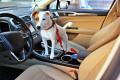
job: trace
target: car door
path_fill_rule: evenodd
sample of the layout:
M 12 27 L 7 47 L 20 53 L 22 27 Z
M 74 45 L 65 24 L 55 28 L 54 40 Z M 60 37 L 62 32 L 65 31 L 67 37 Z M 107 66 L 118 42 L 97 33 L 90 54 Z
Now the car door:
M 68 2 L 68 6 L 67 8 L 62 5 L 63 6 L 59 5 L 58 7 L 58 11 L 59 17 L 57 20 L 57 23 L 62 26 L 63 26 L 68 22 L 72 22 L 73 24 L 72 26 L 66 29 L 67 35 L 68 33 L 68 38 L 69 40 L 81 45 L 87 48 L 88 48 L 89 44 L 89 41 L 92 36 L 98 31 L 100 30 L 106 17 L 108 13 L 110 8 L 114 1 L 112 0 L 59 0 L 59 2 L 64 1 L 64 2 L 66 1 Z M 62 3 L 65 5 L 67 4 Z

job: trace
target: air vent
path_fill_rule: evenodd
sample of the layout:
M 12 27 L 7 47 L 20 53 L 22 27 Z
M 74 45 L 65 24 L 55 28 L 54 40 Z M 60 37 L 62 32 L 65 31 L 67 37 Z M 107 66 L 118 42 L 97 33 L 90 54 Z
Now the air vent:
M 28 22 L 32 21 L 31 20 L 30 16 L 25 16 L 22 18 Z

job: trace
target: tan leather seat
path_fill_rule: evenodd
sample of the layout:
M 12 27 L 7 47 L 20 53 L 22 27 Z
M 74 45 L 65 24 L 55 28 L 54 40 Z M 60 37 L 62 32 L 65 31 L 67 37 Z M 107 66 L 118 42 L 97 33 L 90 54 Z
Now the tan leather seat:
M 73 48 L 77 51 L 84 50 L 91 51 L 91 52 L 95 50 L 109 41 L 119 35 L 120 31 L 120 17 L 118 18 L 113 22 L 99 31 L 93 35 L 91 39 L 90 40 L 88 49 L 87 49 L 84 47 L 73 42 L 69 41 L 68 42 L 68 49 L 66 50 L 70 51 L 70 48 Z M 57 42 L 56 47 L 57 49 L 61 49 L 59 42 L 58 44 Z M 64 48 L 64 43 L 63 46 Z
M 84 46 L 76 44 L 76 43 L 69 41 L 68 42 L 68 47 L 67 51 L 70 51 L 70 48 L 74 48 L 75 50 L 79 52 L 81 50 L 86 50 L 91 52 L 95 50 L 109 41 L 119 35 L 120 31 L 120 0 L 117 0 L 115 4 L 116 6 L 115 5 L 116 13 L 115 11 L 112 13 L 115 13 L 117 17 L 117 19 L 110 24 L 103 28 L 92 36 L 89 43 L 89 47 L 86 49 Z M 57 43 L 56 46 L 57 49 L 61 49 L 61 47 L 59 45 L 61 44 Z M 64 44 L 63 45 L 64 47 Z
M 17 78 L 15 79 L 18 80 L 75 80 L 73 78 L 63 72 L 52 67 L 47 66 L 43 65 L 35 65 L 29 68 L 24 72 Z
M 113 47 L 115 42 L 116 42 L 116 39 L 113 40 L 99 48 L 85 58 L 81 64 L 79 68 L 78 77 L 79 80 L 95 80 L 95 79 L 99 72 L 105 62 Z M 42 65 L 35 65 L 31 67 L 26 70 L 19 76 L 14 80 L 74 80 L 74 79 L 65 73 L 61 71 L 51 67 Z

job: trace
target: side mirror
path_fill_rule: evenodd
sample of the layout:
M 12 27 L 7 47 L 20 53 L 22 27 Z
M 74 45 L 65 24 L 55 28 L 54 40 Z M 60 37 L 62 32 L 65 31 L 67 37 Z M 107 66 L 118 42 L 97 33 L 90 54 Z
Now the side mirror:
M 60 1 L 59 6 L 60 9 L 67 9 L 68 7 L 68 2 L 66 1 Z

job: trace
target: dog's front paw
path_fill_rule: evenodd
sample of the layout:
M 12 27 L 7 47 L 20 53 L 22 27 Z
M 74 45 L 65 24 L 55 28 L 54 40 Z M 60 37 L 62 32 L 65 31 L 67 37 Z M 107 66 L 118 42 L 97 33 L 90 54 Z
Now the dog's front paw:
M 54 59 L 54 55 L 50 55 L 50 59 Z
M 45 56 L 48 56 L 50 54 L 46 53 L 45 52 Z

